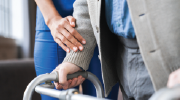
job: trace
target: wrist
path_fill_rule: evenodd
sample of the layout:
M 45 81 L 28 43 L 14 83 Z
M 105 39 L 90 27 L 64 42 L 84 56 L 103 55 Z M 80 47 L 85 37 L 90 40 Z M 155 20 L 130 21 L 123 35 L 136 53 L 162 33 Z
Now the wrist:
M 68 74 L 72 74 L 72 72 L 75 73 L 73 72 L 81 71 L 81 68 L 78 66 L 72 63 L 68 62 L 64 62 L 62 63 L 64 67 L 65 67 L 67 68 L 65 68 L 68 73 Z M 66 67 L 68 66 L 68 68 Z
M 60 19 L 61 19 L 63 18 L 59 15 L 55 15 L 47 18 L 45 18 L 45 24 L 50 28 L 54 22 L 55 22 Z

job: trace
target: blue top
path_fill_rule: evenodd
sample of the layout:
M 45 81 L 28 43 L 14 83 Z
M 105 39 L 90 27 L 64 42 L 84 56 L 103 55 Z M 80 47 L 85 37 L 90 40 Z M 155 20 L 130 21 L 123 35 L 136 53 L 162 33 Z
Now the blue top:
M 72 15 L 73 11 L 73 4 L 75 0 L 52 0 L 57 10 L 62 17 L 65 17 L 69 15 Z M 50 30 L 46 24 L 45 23 L 44 17 L 43 16 L 39 8 L 40 7 L 37 7 L 36 18 L 36 30 Z
M 112 32 L 118 35 L 119 36 L 123 36 L 125 38 L 136 38 L 134 29 L 132 23 L 131 18 L 128 7 L 127 2 L 126 0 L 105 0 L 105 5 L 106 15 L 106 19 L 108 26 L 111 31 Z

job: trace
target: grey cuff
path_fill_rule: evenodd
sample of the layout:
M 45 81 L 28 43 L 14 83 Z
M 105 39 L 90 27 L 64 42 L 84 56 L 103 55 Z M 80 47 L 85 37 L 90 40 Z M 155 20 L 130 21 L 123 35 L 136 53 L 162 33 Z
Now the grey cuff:
M 84 70 L 87 70 L 89 67 L 90 62 L 92 57 L 93 57 L 94 51 L 95 46 L 96 46 L 96 41 L 94 41 L 95 43 L 92 44 L 95 45 L 91 47 L 91 48 L 84 47 L 84 50 L 82 51 L 75 52 L 71 50 L 69 54 L 68 52 L 63 62 L 69 62 L 74 64 L 80 67 Z

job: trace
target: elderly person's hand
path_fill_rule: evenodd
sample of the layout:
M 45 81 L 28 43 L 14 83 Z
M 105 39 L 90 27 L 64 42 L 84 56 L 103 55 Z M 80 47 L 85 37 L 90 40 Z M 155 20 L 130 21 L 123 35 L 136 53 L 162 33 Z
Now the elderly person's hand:
M 74 29 L 75 25 L 75 18 L 71 16 L 66 16 L 68 17 L 63 18 L 60 16 L 56 16 L 54 17 L 48 21 L 46 23 L 49 28 L 50 28 L 52 36 L 53 36 L 55 42 L 59 44 L 59 46 L 61 46 L 66 52 L 70 52 L 70 48 L 71 49 L 76 52 L 77 50 L 78 52 L 78 48 L 81 52 L 83 49 L 82 43 L 83 44 L 87 43 L 86 42 L 84 38 Z
M 173 72 L 169 75 L 169 79 L 167 85 L 167 87 L 171 88 L 176 85 L 179 84 L 180 84 L 180 69 L 177 70 Z
M 65 90 L 69 88 L 72 88 L 81 84 L 82 84 L 85 79 L 86 78 L 81 77 L 83 76 L 78 76 L 78 78 L 72 78 L 74 79 L 67 80 L 67 76 L 68 74 L 72 74 L 76 72 L 81 71 L 81 69 L 77 66 L 71 63 L 67 62 L 63 62 L 61 65 L 60 63 L 58 67 L 55 67 L 57 68 L 53 71 L 58 71 L 59 73 L 59 81 L 58 83 L 54 83 L 57 90 L 58 89 L 63 89 Z

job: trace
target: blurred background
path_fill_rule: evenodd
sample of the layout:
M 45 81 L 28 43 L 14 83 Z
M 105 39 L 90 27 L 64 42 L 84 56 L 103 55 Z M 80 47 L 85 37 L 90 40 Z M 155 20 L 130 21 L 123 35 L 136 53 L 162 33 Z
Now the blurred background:
M 36 5 L 34 1 L 35 0 L 0 0 L 0 49 L 0 60 L 14 59 L 27 58 L 32 58 L 33 56 L 34 41 L 35 35 L 35 31 L 36 13 Z
M 34 47 L 35 36 L 36 14 L 36 3 L 32 0 L 0 0 L 0 100 L 22 100 L 25 89 L 28 84 L 32 79 L 36 77 L 36 73 L 35 72 L 33 55 Z M 95 89 L 89 87 L 93 87 L 91 83 L 89 81 L 85 81 L 83 87 L 85 95 L 86 94 L 90 94 L 95 95 Z M 119 88 L 118 83 L 114 88 L 115 92 L 111 93 L 109 97 L 115 99 L 117 99 L 118 90 Z M 90 68 L 89 71 L 96 74 L 102 83 L 101 71 L 100 73 L 101 68 L 99 67 L 98 71 Z M 33 96 L 33 100 L 40 100 L 40 95 L 35 93 Z M 98 57 L 96 57 L 96 61 L 98 61 Z
M 0 100 L 22 100 L 25 89 L 28 84 L 36 75 L 34 67 L 33 53 L 34 47 L 35 34 L 36 12 L 36 5 L 34 1 L 35 0 L 0 0 Z M 33 96 L 33 100 L 40 100 L 40 95 L 36 94 L 34 95 Z

